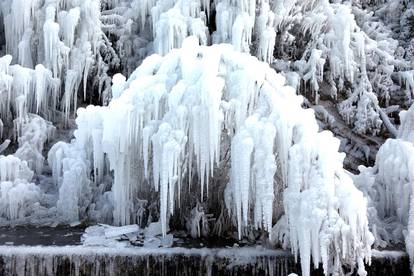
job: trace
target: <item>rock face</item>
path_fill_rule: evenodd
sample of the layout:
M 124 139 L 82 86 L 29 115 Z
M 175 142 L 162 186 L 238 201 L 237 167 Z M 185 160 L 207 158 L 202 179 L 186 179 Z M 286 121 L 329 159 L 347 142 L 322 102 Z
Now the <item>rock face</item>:
M 287 275 L 291 273 L 301 274 L 300 265 L 295 263 L 293 256 L 285 251 L 250 248 L 202 249 L 171 248 L 167 249 L 122 249 L 73 246 L 61 247 L 24 247 L 0 246 L 0 275 L 146 275 Z M 410 270 L 408 257 L 404 253 L 396 252 L 375 254 L 371 266 L 367 268 L 368 275 L 410 275 Z M 314 270 L 310 274 L 315 275 L 323 275 L 322 269 Z

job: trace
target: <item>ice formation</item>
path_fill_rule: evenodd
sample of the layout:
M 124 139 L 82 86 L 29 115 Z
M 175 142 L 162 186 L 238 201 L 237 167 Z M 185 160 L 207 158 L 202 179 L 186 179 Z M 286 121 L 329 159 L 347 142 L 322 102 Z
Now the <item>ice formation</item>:
M 358 265 L 360 275 L 364 275 L 364 260 L 369 262 L 372 237 L 368 229 L 365 200 L 342 168 L 343 155 L 338 153 L 339 142 L 328 132 L 318 133 L 318 127 L 312 111 L 301 109 L 301 97 L 296 95 L 293 88 L 284 85 L 284 78 L 253 57 L 234 51 L 230 45 L 199 46 L 198 38 L 190 37 L 184 41 L 183 48 L 169 53 L 164 58 L 154 55 L 145 60 L 124 85 L 124 91 L 106 107 L 89 106 L 78 110 L 76 138 L 71 144 L 59 144 L 53 147 L 49 154 L 49 161 L 59 180 L 63 172 L 63 181 L 74 166 L 65 167 L 65 155 L 83 156 L 79 159 L 89 160 L 85 171 L 93 171 L 94 179 L 98 180 L 109 170 L 113 171 L 114 181 L 112 189 L 114 208 L 114 223 L 120 225 L 137 222 L 136 211 L 137 200 L 146 185 L 159 192 L 162 233 L 166 236 L 169 218 L 177 210 L 176 203 L 191 190 L 200 191 L 200 199 L 211 196 L 210 184 L 215 178 L 216 170 L 223 160 L 221 148 L 225 145 L 225 140 L 231 141 L 230 179 L 225 191 L 224 200 L 228 210 L 235 219 L 240 239 L 248 225 L 268 231 L 271 235 L 274 218 L 274 197 L 281 187 L 286 187 L 283 200 L 290 232 L 290 239 L 293 252 L 300 255 L 304 275 L 308 275 L 311 255 L 315 264 L 322 262 L 326 273 L 342 271 L 341 264 Z M 88 181 L 86 175 L 76 174 L 77 183 Z M 332 252 L 338 252 L 337 258 L 332 259 Z M 348 207 L 351 198 L 356 204 Z M 121 78 L 117 77 L 116 86 Z
M 0 49 L 0 174 L 0 224 L 38 223 L 44 217 L 56 223 L 78 223 L 88 221 L 113 224 L 122 227 L 108 226 L 118 239 L 117 231 L 129 231 L 125 225 L 135 224 L 166 236 L 170 225 L 186 228 L 192 237 L 224 234 L 238 238 L 257 239 L 257 233 L 265 234 L 272 243 L 291 248 L 295 256 L 300 256 L 303 275 L 309 275 L 311 263 L 322 263 L 325 274 L 340 274 L 345 265 L 365 276 L 364 262 L 370 263 L 372 239 L 368 224 L 376 239 L 375 246 L 383 247 L 404 242 L 412 260 L 414 255 L 414 219 L 411 214 L 413 181 L 413 107 L 405 112 L 414 100 L 414 4 L 405 0 L 379 1 L 351 1 L 305 0 L 301 1 L 257 0 L 72 0 L 0 0 Z M 337 153 L 339 148 L 349 154 L 359 150 L 371 166 L 380 144 L 374 167 L 360 167 L 361 173 L 355 176 L 343 170 L 344 154 Z M 319 132 L 320 128 L 332 129 L 341 139 L 341 143 L 328 131 Z M 156 248 L 162 241 L 157 237 L 149 243 Z M 312 110 L 301 107 L 313 107 L 320 119 L 319 126 Z M 71 134 L 75 116 L 77 129 Z
M 43 81 L 32 88 L 37 95 L 37 114 L 40 105 L 47 106 L 41 97 L 52 100 L 52 105 L 47 107 L 53 110 L 57 109 L 65 112 L 65 118 L 68 119 L 70 112 L 74 112 L 77 108 L 77 92 L 82 83 L 84 91 L 84 96 L 86 100 L 86 90 L 87 80 L 91 70 L 98 70 L 97 75 L 103 77 L 104 72 L 101 68 L 105 67 L 102 58 L 96 58 L 103 43 L 103 34 L 101 28 L 99 0 L 88 0 L 78 4 L 78 1 L 48 1 L 44 2 L 15 0 L 17 1 L 2 1 L 2 11 L 5 29 L 6 52 L 14 57 L 13 63 L 18 62 L 29 73 L 31 68 L 36 70 L 36 82 Z M 60 86 L 64 83 L 63 95 L 61 95 Z M 23 69 L 19 69 L 18 75 L 22 75 Z M 5 64 L 10 57 L 5 57 Z
M 341 3 L 330 3 L 326 0 L 296 2 L 292 1 L 239 1 L 219 0 L 209 4 L 205 1 L 194 0 L 158 1 L 149 1 L 135 0 L 130 3 L 121 1 L 107 3 L 112 9 L 105 12 L 102 18 L 110 35 L 118 37 L 118 47 L 124 71 L 130 74 L 145 56 L 153 52 L 164 55 L 174 48 L 179 48 L 185 37 L 192 35 L 198 37 L 201 45 L 212 43 L 231 43 L 237 50 L 254 54 L 261 60 L 271 63 L 275 61 L 283 64 L 283 73 L 287 75 L 293 73 L 298 74 L 301 85 L 294 85 L 301 94 L 307 95 L 306 86 L 310 87 L 312 100 L 317 104 L 321 95 L 327 95 L 338 102 L 339 112 L 356 133 L 378 135 L 386 129 L 394 135 L 392 122 L 382 108 L 394 104 L 403 105 L 410 104 L 412 92 L 412 68 L 409 51 L 402 48 L 389 27 L 382 22 L 385 13 L 394 8 L 399 11 L 392 15 L 397 18 L 402 16 L 401 27 L 405 32 L 411 8 L 404 12 L 405 4 L 399 1 L 379 9 L 378 14 L 382 20 L 356 5 Z M 361 87 L 368 92 L 362 94 Z M 327 84 L 322 90 L 321 84 Z
M 347 123 L 354 128 L 354 133 L 379 135 L 383 128 L 389 130 L 390 122 L 380 106 L 386 107 L 392 104 L 401 104 L 400 91 L 403 87 L 398 78 L 413 66 L 407 52 L 405 60 L 403 51 L 389 29 L 376 17 L 369 13 L 370 8 L 362 9 L 357 5 L 353 5 L 338 3 L 331 4 L 323 1 L 310 1 L 312 6 L 304 5 L 291 2 L 275 1 L 275 28 L 281 33 L 280 42 L 276 44 L 275 55 L 281 57 L 276 62 L 282 71 L 293 71 L 299 73 L 302 83 L 299 87 L 300 92 L 311 97 L 316 104 L 321 95 L 330 97 L 338 104 L 338 110 Z M 296 51 L 298 40 L 306 41 L 304 47 L 299 47 L 300 51 Z M 296 32 L 297 28 L 305 31 L 305 35 L 301 32 Z M 307 86 L 309 86 L 312 93 L 307 92 Z M 286 55 L 293 57 L 286 61 Z
M 267 249 L 260 247 L 248 247 L 242 248 L 238 247 L 228 248 L 185 248 L 181 247 L 169 248 L 127 248 L 87 246 L 1 246 L 1 258 L 5 260 L 2 267 L 6 274 L 34 274 L 38 271 L 44 271 L 49 274 L 71 274 L 75 275 L 94 274 L 108 274 L 113 275 L 126 273 L 133 274 L 139 271 L 145 274 L 153 275 L 166 271 L 171 274 L 180 275 L 194 274 L 200 271 L 221 274 L 279 274 L 287 275 L 287 272 L 298 271 L 294 261 L 285 251 Z
M 160 222 L 153 222 L 144 229 L 140 228 L 137 224 L 122 226 L 111 226 L 102 224 L 93 226 L 87 228 L 81 238 L 82 244 L 85 246 L 96 246 L 116 248 L 125 248 L 137 246 L 143 247 L 148 249 L 152 248 L 154 249 L 163 247 L 164 248 L 168 248 L 172 246 L 174 237 L 170 234 L 165 236 L 162 235 L 162 228 Z
M 408 49 L 405 57 L 396 39 L 390 35 L 391 30 L 375 17 L 356 6 L 345 4 L 332 4 L 325 0 L 296 2 L 288 1 L 241 1 L 218 0 L 213 3 L 203 0 L 169 0 L 149 1 L 145 0 L 113 1 L 105 0 L 102 5 L 108 8 L 101 13 L 98 0 L 89 0 L 82 3 L 75 1 L 48 1 L 44 3 L 30 0 L 26 6 L 22 0 L 5 1 L 3 7 L 4 25 L 12 28 L 5 28 L 6 48 L 8 53 L 14 56 L 20 65 L 30 68 L 39 63 L 43 64 L 64 82 L 64 103 L 62 107 L 66 113 L 76 110 L 77 104 L 75 94 L 79 86 L 83 86 L 84 100 L 87 96 L 88 74 L 97 72 L 101 79 L 93 81 L 102 101 L 107 102 L 109 85 L 108 70 L 116 68 L 121 64 L 124 71 L 130 74 L 147 54 L 154 52 L 165 55 L 172 49 L 181 47 L 184 38 L 190 35 L 197 36 L 201 45 L 224 42 L 231 43 L 238 50 L 255 54 L 259 59 L 271 63 L 275 57 L 288 57 L 288 71 L 298 72 L 302 81 L 311 86 L 316 104 L 321 93 L 326 93 L 337 100 L 338 94 L 346 93 L 347 102 L 340 106 L 340 113 L 357 133 L 378 135 L 382 129 L 382 119 L 378 119 L 381 109 L 376 103 L 377 98 L 387 106 L 394 103 L 401 104 L 400 93 L 393 93 L 405 86 L 410 100 L 413 92 L 412 75 Z M 412 9 L 402 1 L 394 1 L 378 11 L 379 18 L 384 18 L 391 8 L 398 10 L 393 16 L 401 19 L 400 26 L 403 36 L 407 36 L 407 27 Z M 361 87 L 373 86 L 370 95 L 360 95 Z M 320 91 L 320 85 L 324 82 L 329 83 L 329 91 Z M 299 40 L 306 41 L 303 49 L 294 44 Z M 39 41 L 35 50 L 30 47 L 32 41 Z M 364 125 L 362 117 L 375 123 Z M 298 86 L 299 92 L 306 94 L 302 86 Z M 370 24 L 360 24 L 365 20 Z M 276 33 L 281 35 L 276 40 Z M 102 55 L 101 50 L 107 52 Z
M 388 139 L 381 147 L 377 155 L 375 166 L 370 168 L 360 167 L 361 173 L 355 177 L 356 183 L 360 189 L 364 191 L 370 200 L 370 213 L 371 227 L 376 237 L 376 246 L 383 247 L 391 243 L 397 244 L 405 242 L 408 254 L 410 255 L 411 265 L 413 265 L 414 252 L 413 209 L 414 176 L 412 169 L 414 165 L 414 146 L 413 141 L 414 104 L 409 110 L 401 113 L 401 124 L 398 134 L 397 139 Z
M 0 216 L 12 220 L 20 219 L 35 211 L 40 194 L 40 190 L 38 186 L 31 182 L 32 181 L 33 173 L 29 168 L 26 161 L 23 161 L 12 155 L 5 156 L 1 155 L 0 158 L 0 199 L 1 197 L 0 206 Z
M 159 15 L 159 19 L 152 18 L 156 22 L 153 27 L 155 32 L 154 41 L 155 52 L 164 55 L 174 48 L 180 48 L 185 38 L 191 35 L 197 36 L 199 39 L 201 44 L 205 45 L 207 44 L 208 34 L 207 28 L 200 17 L 205 17 L 204 11 L 202 15 L 201 8 L 197 2 L 191 4 L 183 0 L 175 3 L 174 7 Z M 157 6 L 153 10 L 153 15 L 161 9 Z
M 40 187 L 34 183 L 34 174 L 42 174 L 44 161 L 43 152 L 44 146 L 48 140 L 53 137 L 55 129 L 51 123 L 34 114 L 28 114 L 24 119 L 19 118 L 14 121 L 17 129 L 18 143 L 19 147 L 13 155 L 0 155 L 0 195 L 1 199 L 0 208 L 0 220 L 5 218 L 10 221 L 24 221 L 24 219 L 42 210 L 40 204 L 42 193 Z M 7 142 L 6 148 L 11 141 Z
M 14 155 L 19 158 L 28 162 L 28 166 L 34 171 L 39 174 L 42 173 L 44 162 L 43 152 L 44 146 L 47 142 L 51 140 L 54 135 L 55 127 L 49 122 L 34 114 L 29 114 L 27 118 L 22 122 L 20 122 L 20 119 L 16 119 L 15 123 L 19 129 L 20 133 L 18 139 L 19 148 Z

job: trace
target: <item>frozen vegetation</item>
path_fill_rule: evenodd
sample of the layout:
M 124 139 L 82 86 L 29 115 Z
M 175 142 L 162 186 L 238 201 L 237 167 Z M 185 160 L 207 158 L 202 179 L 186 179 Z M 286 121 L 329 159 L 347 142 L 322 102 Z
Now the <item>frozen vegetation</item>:
M 366 1 L 288 0 L 0 0 L 0 225 L 89 225 L 82 240 L 84 244 L 121 247 L 138 242 L 149 248 L 171 245 L 173 231 L 186 231 L 192 238 L 219 236 L 290 249 L 300 259 L 303 275 L 309 275 L 311 267 L 321 264 L 325 274 L 339 275 L 351 270 L 366 276 L 365 265 L 370 265 L 372 248 L 405 248 L 414 263 L 414 183 L 414 2 L 405 0 Z

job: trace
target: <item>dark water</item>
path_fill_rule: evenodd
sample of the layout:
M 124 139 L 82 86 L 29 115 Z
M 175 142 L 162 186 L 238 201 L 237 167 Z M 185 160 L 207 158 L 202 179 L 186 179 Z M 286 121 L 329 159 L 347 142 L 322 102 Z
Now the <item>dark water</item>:
M 0 227 L 0 245 L 21 246 L 66 246 L 81 245 L 81 237 L 85 229 L 84 227 L 67 227 L 63 226 L 53 227 L 18 226 L 13 228 L 9 227 Z M 202 248 L 206 247 L 210 248 L 233 247 L 233 245 L 237 243 L 241 246 L 248 246 L 248 242 L 238 242 L 237 240 L 224 238 L 214 237 L 194 239 L 190 238 L 185 234 L 180 232 L 173 233 L 174 237 L 173 247 L 194 248 Z
M 0 245 L 9 245 L 20 246 L 24 245 L 29 246 L 36 246 L 40 245 L 45 246 L 55 246 L 76 245 L 80 245 L 80 239 L 85 228 L 79 227 L 66 227 L 62 226 L 56 227 L 31 227 L 19 226 L 12 228 L 0 228 Z

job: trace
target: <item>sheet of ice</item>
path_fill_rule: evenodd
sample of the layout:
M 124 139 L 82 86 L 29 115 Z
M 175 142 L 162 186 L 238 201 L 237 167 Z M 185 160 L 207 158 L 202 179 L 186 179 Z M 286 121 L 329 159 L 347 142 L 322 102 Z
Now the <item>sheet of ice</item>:
M 127 247 L 128 243 L 127 241 L 118 241 L 118 236 L 107 238 L 105 234 L 106 230 L 115 228 L 105 225 L 97 225 L 95 226 L 91 226 L 85 229 L 85 233 L 81 236 L 81 241 L 84 246 L 95 246 L 113 248 L 123 248 Z
M 152 248 L 171 247 L 173 244 L 173 235 L 170 234 L 165 236 L 162 235 L 162 224 L 159 222 L 149 224 L 147 228 L 141 229 L 137 224 L 115 227 L 117 226 L 104 225 L 102 224 L 88 227 L 82 236 L 81 241 L 84 246 L 96 246 L 122 248 L 135 247 L 135 248 L 139 247 Z
M 128 234 L 140 231 L 138 225 L 128 225 L 126 226 L 114 227 L 110 227 L 106 229 L 105 228 L 104 235 L 105 233 L 105 238 L 113 238 Z

